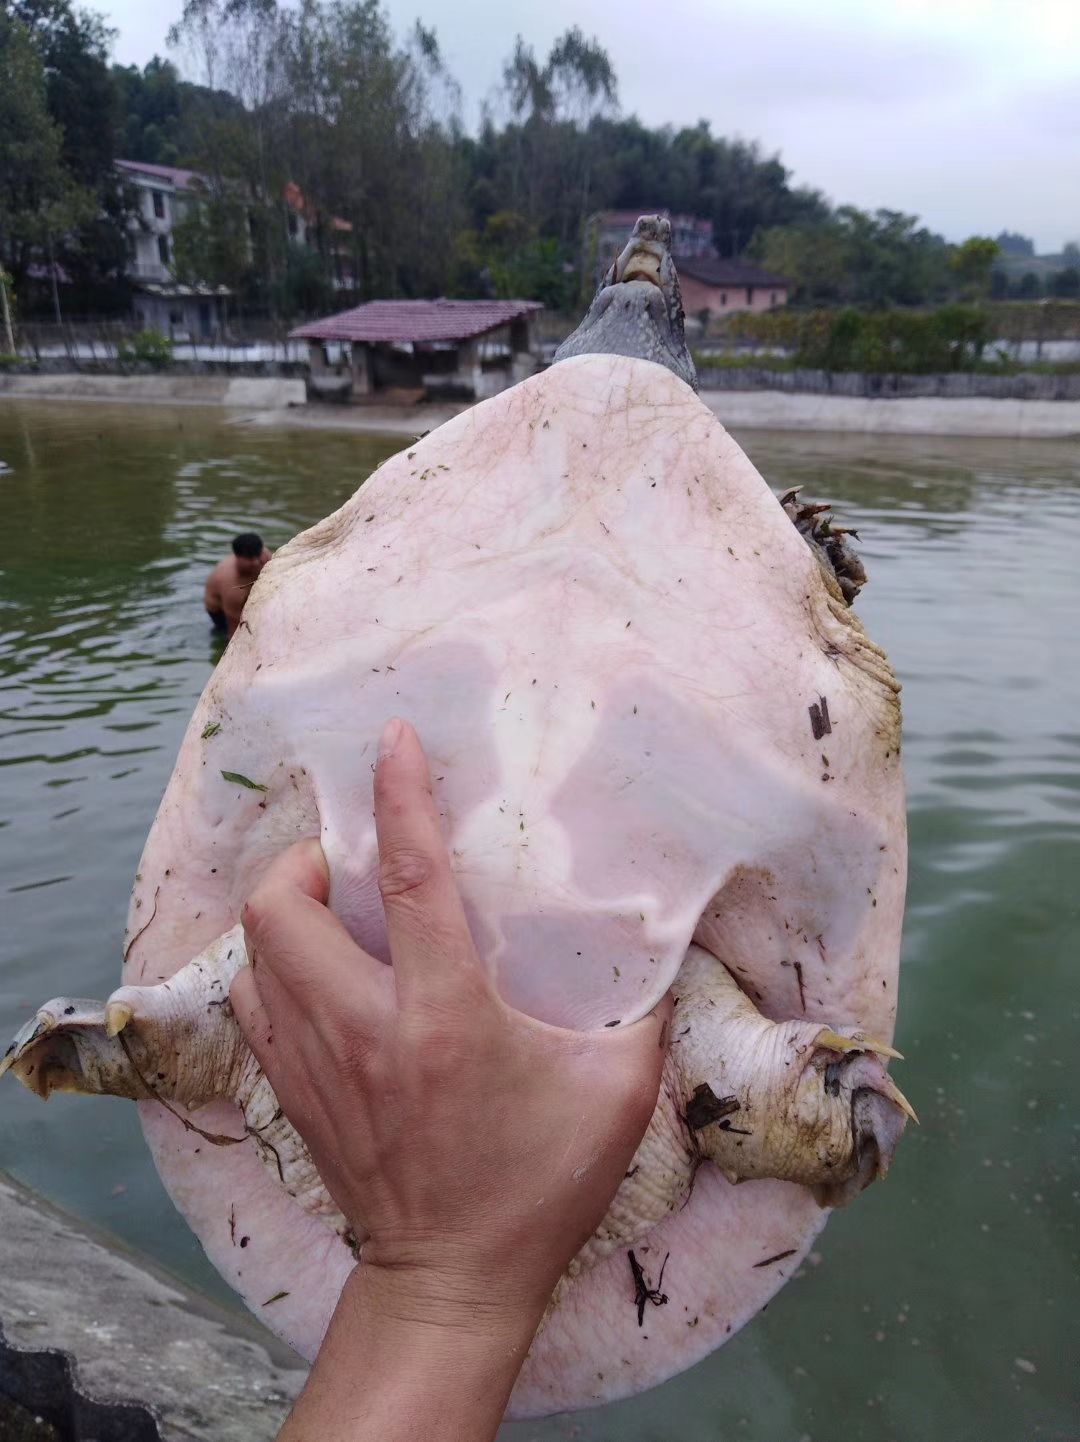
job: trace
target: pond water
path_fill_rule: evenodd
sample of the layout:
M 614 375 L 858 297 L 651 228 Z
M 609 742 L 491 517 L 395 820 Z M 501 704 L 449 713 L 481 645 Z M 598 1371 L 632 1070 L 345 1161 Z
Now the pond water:
M 1077 1343 L 1080 1332 L 1076 939 L 1080 933 L 1080 453 L 1073 444 L 749 433 L 739 438 L 772 485 L 803 484 L 860 529 L 871 582 L 858 611 L 903 680 L 912 859 L 897 1042 L 908 1058 L 897 1074 L 923 1121 L 904 1141 L 891 1177 L 834 1218 L 803 1271 L 749 1328 L 700 1366 L 646 1395 L 599 1411 L 506 1428 L 507 1442 L 697 1442 L 952 1438 L 1008 1442 L 1080 1438 Z M 117 980 L 119 943 L 133 871 L 187 720 L 218 654 L 201 609 L 202 579 L 238 529 L 259 529 L 272 548 L 343 501 L 399 440 L 238 426 L 217 411 L 0 403 L 0 456 L 13 470 L 0 478 L 0 1038 L 56 992 L 104 996 Z M 228 1296 L 160 1188 L 129 1103 L 57 1096 L 45 1107 L 12 1082 L 0 1092 L 0 1166 L 215 1294 Z

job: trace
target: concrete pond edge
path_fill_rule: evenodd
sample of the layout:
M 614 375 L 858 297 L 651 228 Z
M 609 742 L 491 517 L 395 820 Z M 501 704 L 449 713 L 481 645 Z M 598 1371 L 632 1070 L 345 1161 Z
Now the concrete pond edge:
M 31 1415 L 37 1408 L 60 1436 L 126 1442 L 210 1442 L 272 1442 L 307 1374 L 306 1364 L 252 1320 L 219 1306 L 113 1239 L 56 1208 L 0 1171 L 0 1401 Z

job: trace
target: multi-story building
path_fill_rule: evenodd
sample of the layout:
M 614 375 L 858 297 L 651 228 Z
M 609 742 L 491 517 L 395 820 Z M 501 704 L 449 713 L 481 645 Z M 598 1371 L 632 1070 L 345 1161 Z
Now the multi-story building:
M 143 328 L 156 330 L 174 340 L 210 340 L 224 334 L 228 301 L 232 293 L 226 285 L 184 284 L 176 280 L 174 228 L 197 206 L 205 183 L 200 174 L 186 169 L 119 159 L 114 165 L 124 185 L 135 193 L 135 211 L 129 227 L 129 270 L 135 318 Z
M 134 311 L 140 324 L 176 339 L 211 339 L 224 333 L 228 301 L 233 293 L 224 285 L 178 282 L 175 269 L 175 227 L 199 206 L 210 185 L 206 177 L 193 170 L 119 159 L 114 164 L 124 184 L 134 192 L 136 204 L 129 231 L 130 259 L 128 274 L 134 294 Z M 288 238 L 293 243 L 313 248 L 318 244 L 319 214 L 293 182 L 289 182 L 283 193 L 284 221 Z M 351 247 L 352 224 L 335 216 L 328 219 L 329 240 L 324 239 L 332 269 L 332 283 L 335 291 L 352 292 L 355 288 Z

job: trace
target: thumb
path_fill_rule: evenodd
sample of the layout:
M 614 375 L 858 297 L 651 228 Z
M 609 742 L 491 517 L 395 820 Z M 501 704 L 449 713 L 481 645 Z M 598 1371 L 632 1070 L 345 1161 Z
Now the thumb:
M 250 965 L 242 968 L 233 979 L 230 988 L 230 1000 L 236 1021 L 248 1045 L 262 1069 L 266 1071 L 272 1048 L 272 1025 L 258 988 L 252 969 Z

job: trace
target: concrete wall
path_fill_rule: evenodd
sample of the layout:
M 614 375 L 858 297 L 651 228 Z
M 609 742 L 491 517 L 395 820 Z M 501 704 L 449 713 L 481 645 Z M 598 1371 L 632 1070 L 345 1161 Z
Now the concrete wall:
M 933 375 L 892 375 L 800 369 L 787 371 L 771 370 L 765 367 L 702 367 L 698 373 L 701 390 L 750 391 L 760 390 L 879 399 L 926 397 L 960 399 L 976 398 L 1057 401 L 1080 401 L 1080 375 L 1063 375 L 1024 373 L 1009 376 L 962 372 Z
M 307 1373 L 304 1364 L 253 1320 L 217 1307 L 103 1235 L 88 1230 L 0 1172 L 0 1437 L 10 1437 L 3 1415 L 38 1414 L 54 1430 L 31 1434 L 84 1441 L 109 1438 L 158 1438 L 166 1442 L 272 1442 Z
M 149 402 L 232 406 L 250 409 L 275 409 L 306 404 L 304 380 L 273 377 L 252 377 L 221 375 L 177 375 L 170 373 L 122 376 L 65 372 L 53 374 L 0 374 L 0 397 L 135 402 Z
M 701 391 L 701 397 L 727 428 L 831 431 L 879 434 L 910 434 L 1016 438 L 1080 438 L 1080 401 L 931 398 L 883 399 L 760 391 Z

